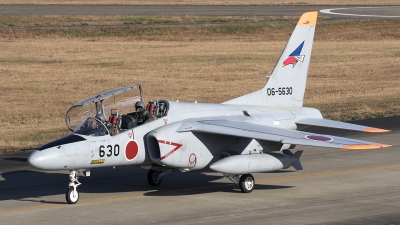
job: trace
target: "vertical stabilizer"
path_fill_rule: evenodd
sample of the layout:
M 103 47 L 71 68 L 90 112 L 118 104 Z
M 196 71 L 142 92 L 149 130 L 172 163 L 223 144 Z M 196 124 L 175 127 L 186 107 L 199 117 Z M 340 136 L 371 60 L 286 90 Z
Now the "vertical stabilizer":
M 302 107 L 305 89 L 314 35 L 318 12 L 307 12 L 302 15 L 298 22 L 296 27 L 293 32 L 274 69 L 267 83 L 263 89 L 237 98 L 226 102 L 224 104 L 256 105 L 282 107 Z

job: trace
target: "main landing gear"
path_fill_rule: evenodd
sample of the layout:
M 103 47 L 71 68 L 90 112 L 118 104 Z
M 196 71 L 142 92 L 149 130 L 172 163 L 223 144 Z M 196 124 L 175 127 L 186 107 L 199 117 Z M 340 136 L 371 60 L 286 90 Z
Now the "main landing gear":
M 161 184 L 163 177 L 167 175 L 171 172 L 172 172 L 172 169 L 168 169 L 170 170 L 149 170 L 147 177 L 148 183 L 152 186 L 157 186 Z
M 79 198 L 79 193 L 77 190 L 77 186 L 81 185 L 81 184 L 78 180 L 78 172 L 74 171 L 71 171 L 69 176 L 70 178 L 69 188 L 68 189 L 66 193 L 66 201 L 70 204 L 74 204 L 78 202 Z
M 243 193 L 249 193 L 253 191 L 254 189 L 255 184 L 254 177 L 250 174 L 243 174 L 239 179 L 239 175 L 225 174 L 223 175 L 233 182 L 239 185 L 240 188 Z

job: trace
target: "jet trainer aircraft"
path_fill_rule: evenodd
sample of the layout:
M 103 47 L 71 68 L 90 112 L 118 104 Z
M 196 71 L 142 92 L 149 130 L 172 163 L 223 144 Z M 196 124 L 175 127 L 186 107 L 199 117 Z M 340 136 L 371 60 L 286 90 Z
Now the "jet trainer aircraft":
M 88 98 L 74 105 L 66 114 L 66 122 L 72 134 L 48 143 L 33 152 L 28 159 L 29 163 L 36 168 L 47 170 L 70 170 L 70 181 L 66 196 L 67 203 L 74 204 L 80 199 L 77 187 L 81 184 L 78 180 L 79 175 L 89 176 L 91 168 L 131 165 L 139 166 L 149 170 L 147 178 L 150 185 L 157 186 L 162 182 L 163 177 L 175 169 L 184 172 L 205 169 L 210 169 L 221 173 L 232 181 L 238 184 L 242 192 L 252 192 L 255 182 L 251 173 L 266 172 L 293 167 L 297 170 L 303 170 L 299 159 L 303 151 L 298 151 L 294 154 L 289 150 L 298 145 L 325 147 L 344 149 L 368 149 L 390 147 L 388 145 L 327 135 L 323 135 L 300 131 L 309 126 L 318 126 L 369 132 L 388 132 L 386 130 L 324 119 L 319 110 L 302 106 L 314 34 L 318 12 L 309 12 L 302 15 L 265 86 L 260 90 L 220 104 L 189 103 L 161 100 L 148 102 L 147 109 L 153 118 L 153 121 L 140 125 L 135 121 L 134 106 L 136 101 L 143 101 L 141 86 L 138 84 L 110 90 Z M 101 118 L 108 118 L 111 125 L 107 127 Z M 138 92 L 137 97 L 128 93 L 132 91 Z

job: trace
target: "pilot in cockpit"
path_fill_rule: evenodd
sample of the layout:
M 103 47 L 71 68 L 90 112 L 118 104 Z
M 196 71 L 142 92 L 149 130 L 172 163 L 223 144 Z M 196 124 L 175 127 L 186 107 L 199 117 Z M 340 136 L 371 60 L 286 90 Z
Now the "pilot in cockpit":
M 145 107 L 144 103 L 141 101 L 137 101 L 135 105 L 136 113 L 136 120 L 138 125 L 142 125 L 143 124 L 152 121 L 152 118 L 149 112 Z

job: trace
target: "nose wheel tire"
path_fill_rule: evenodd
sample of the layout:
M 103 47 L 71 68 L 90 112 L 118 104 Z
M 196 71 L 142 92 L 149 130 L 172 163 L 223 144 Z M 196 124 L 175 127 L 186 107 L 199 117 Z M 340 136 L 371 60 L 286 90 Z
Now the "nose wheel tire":
M 250 174 L 245 174 L 241 176 L 239 182 L 239 186 L 242 192 L 245 193 L 249 193 L 253 191 L 255 184 L 254 177 Z
M 161 184 L 162 180 L 161 172 L 162 173 L 164 172 L 161 170 L 149 170 L 147 177 L 148 183 L 152 186 L 157 186 Z
M 67 190 L 66 195 L 66 201 L 70 204 L 76 204 L 78 202 L 79 198 L 79 192 L 73 187 L 71 187 Z

